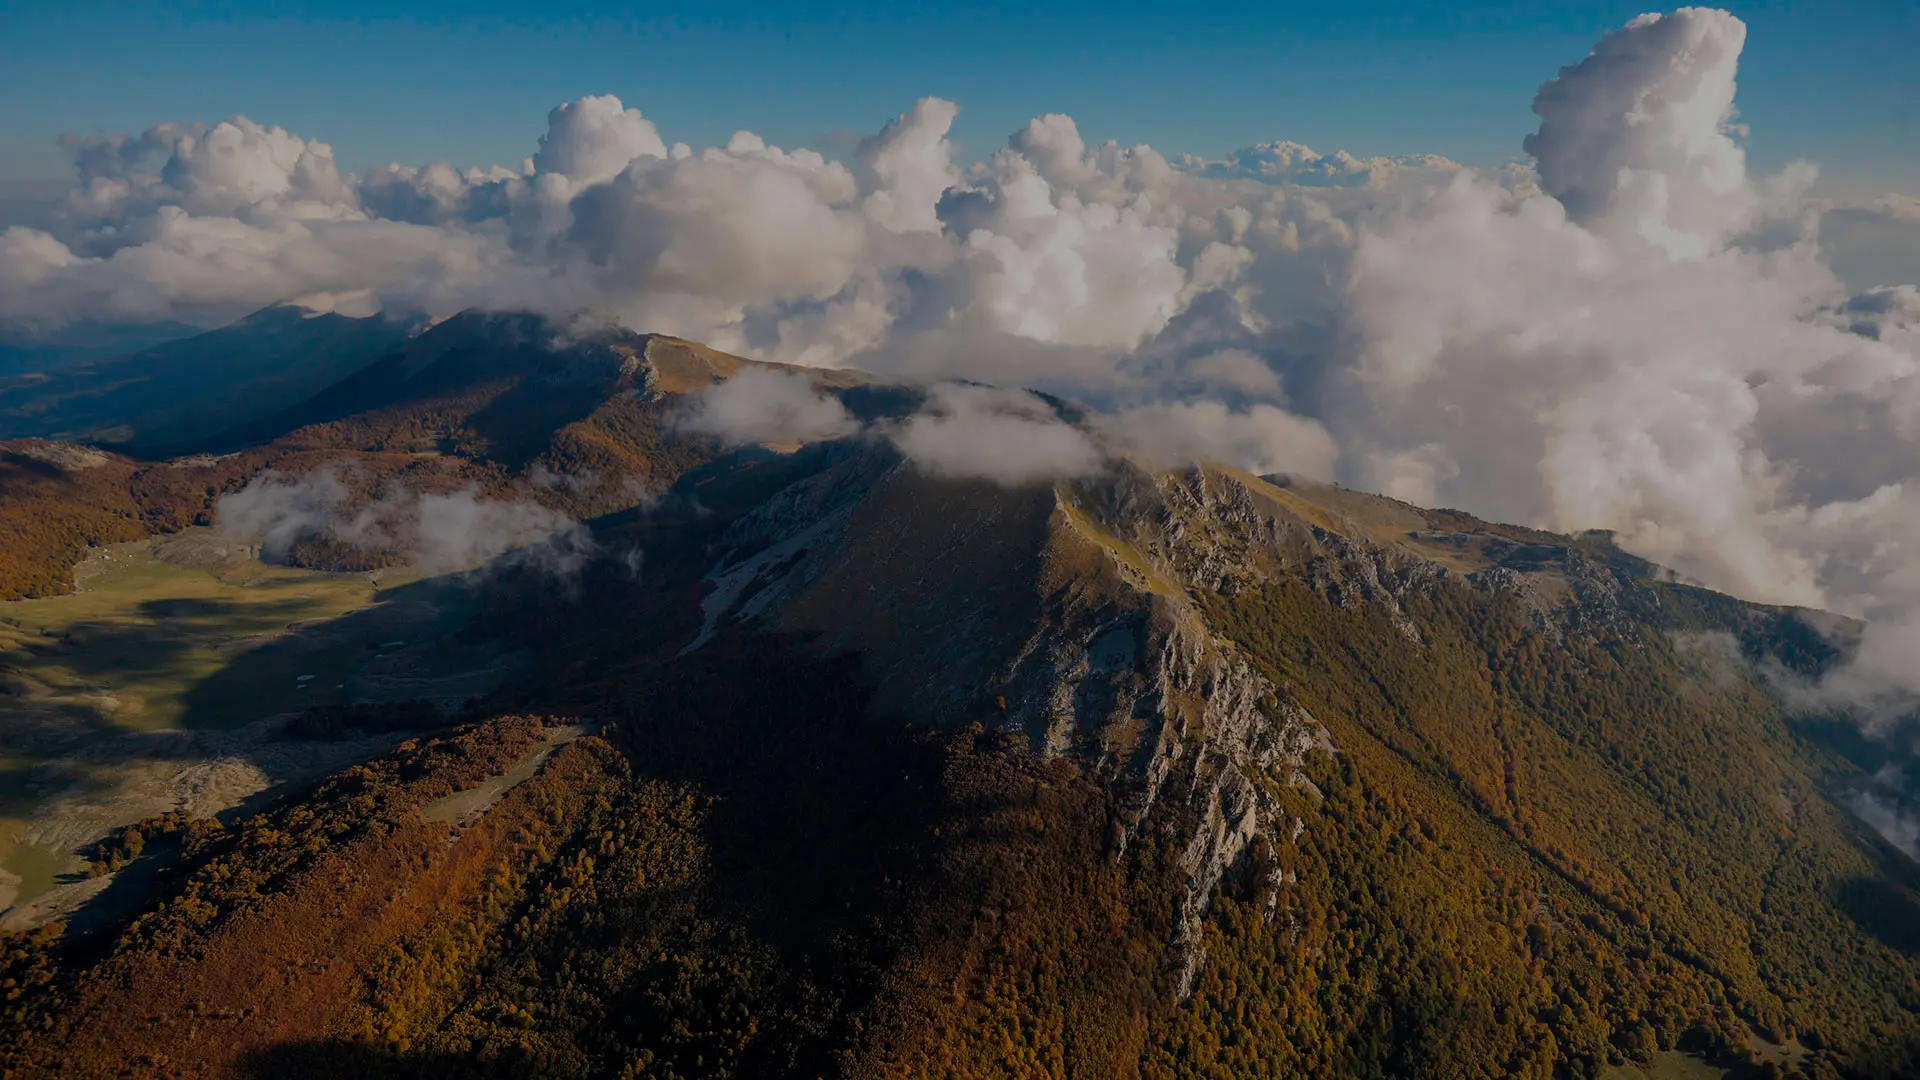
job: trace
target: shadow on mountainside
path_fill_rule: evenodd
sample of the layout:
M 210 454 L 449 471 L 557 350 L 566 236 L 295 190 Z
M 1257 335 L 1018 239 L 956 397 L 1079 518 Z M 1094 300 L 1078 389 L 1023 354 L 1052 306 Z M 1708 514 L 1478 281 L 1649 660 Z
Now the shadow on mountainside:
M 697 623 L 705 543 L 736 506 L 750 504 L 843 450 L 811 450 L 795 454 L 739 453 L 659 505 L 595 521 L 608 555 L 566 581 L 508 558 L 477 575 L 453 574 L 381 590 L 372 606 L 329 618 L 300 621 L 313 611 L 261 595 L 242 612 L 230 597 L 156 599 L 131 609 L 135 618 L 81 623 L 29 642 L 40 652 L 9 652 L 0 668 L 0 814 L 28 822 L 36 850 L 73 853 L 111 831 L 182 804 L 228 806 L 228 815 L 256 810 L 283 793 L 390 748 L 402 728 L 382 723 L 378 734 L 353 726 L 350 711 L 319 724 L 287 723 L 315 706 L 337 711 L 348 702 L 427 702 L 451 719 L 477 698 L 499 705 L 536 700 L 561 709 L 595 705 L 608 684 L 600 675 L 683 645 Z M 160 691 L 167 701 L 167 730 L 132 731 L 121 697 Z M 619 555 L 645 548 L 645 573 Z M 319 741 L 306 737 L 308 728 L 325 729 Z
M 989 939 L 1018 954 L 1021 977 L 1040 969 L 1095 1003 L 1068 1042 L 1124 1045 L 1108 1027 L 1138 1028 L 1155 999 L 1147 992 L 1165 925 L 1145 934 L 1116 906 L 1128 893 L 1107 844 L 1108 804 L 1104 789 L 1063 761 L 1043 765 L 980 729 L 942 734 L 875 714 L 857 656 L 823 656 L 794 641 L 727 631 L 663 678 L 632 670 L 607 674 L 627 695 L 604 700 L 615 721 L 603 730 L 636 775 L 632 791 L 671 791 L 694 810 L 681 819 L 699 838 L 685 857 L 699 869 L 687 879 L 667 874 L 671 896 L 628 888 L 634 870 L 609 857 L 602 868 L 520 898 L 492 953 L 461 980 L 443 1012 L 407 1018 L 415 1044 L 380 1047 L 344 1038 L 302 1041 L 255 1052 L 234 1073 L 261 1078 L 708 1075 L 813 1078 L 846 1075 L 862 1053 L 913 1035 L 958 999 L 966 963 Z M 652 838 L 664 835 L 647 818 L 661 803 L 635 802 L 635 817 L 600 819 L 590 828 Z M 1171 892 L 1141 906 L 1170 910 Z
M 386 591 L 373 606 L 326 619 L 281 621 L 310 609 L 297 600 L 247 604 L 208 598 L 155 599 L 138 604 L 141 622 L 86 621 L 73 624 L 48 645 L 29 645 L 8 659 L 14 682 L 0 681 L 0 703 L 11 695 L 20 699 L 0 729 L 8 758 L 31 763 L 76 757 L 96 765 L 165 757 L 256 722 L 358 694 L 368 700 L 393 700 L 381 682 L 357 678 L 372 660 L 390 660 L 402 650 L 381 646 L 404 641 L 409 657 L 430 654 L 442 665 L 453 658 L 435 653 L 472 609 L 469 591 L 455 578 L 433 578 Z M 173 679 L 187 683 L 176 727 L 139 732 L 118 721 L 110 710 L 117 689 Z M 74 691 L 28 699 L 25 682 L 56 669 L 83 681 Z M 222 641 L 211 630 L 238 615 L 286 630 L 279 637 L 245 633 Z M 194 652 L 211 652 L 226 659 L 202 675 L 188 661 Z M 333 682 L 321 682 L 321 671 L 336 675 Z
M 1920 955 L 1920 897 L 1910 885 L 1879 877 L 1859 877 L 1844 882 L 1837 891 L 1836 903 L 1851 919 L 1883 944 L 1908 956 Z

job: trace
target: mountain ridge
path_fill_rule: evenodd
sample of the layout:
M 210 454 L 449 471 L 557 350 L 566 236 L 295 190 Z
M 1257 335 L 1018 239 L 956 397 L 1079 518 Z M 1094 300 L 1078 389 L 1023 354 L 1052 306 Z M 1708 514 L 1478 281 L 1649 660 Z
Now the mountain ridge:
M 1713 594 L 1618 549 L 1606 534 L 1558 536 L 1300 479 L 1211 465 L 1152 467 L 1109 447 L 1097 475 L 1014 485 L 926 472 L 884 434 L 732 448 L 674 422 L 675 402 L 753 363 L 673 338 L 632 336 L 535 348 L 476 319 L 382 369 L 429 391 L 298 427 L 232 459 L 222 483 L 361 455 L 367 469 L 581 507 L 595 553 L 563 586 L 537 565 L 509 563 L 472 583 L 477 613 L 460 634 L 525 653 L 527 675 L 473 705 L 460 726 L 186 840 L 133 927 L 90 945 L 9 943 L 12 971 L 51 971 L 17 1026 L 24 1075 L 101 1070 L 117 1059 L 186 1075 L 718 1075 L 1211 1077 L 1288 1075 L 1583 1076 L 1674 1049 L 1812 1076 L 1900 1076 L 1916 1062 L 1920 966 L 1899 914 L 1920 911 L 1920 873 L 1841 804 L 1867 770 L 1794 703 L 1769 671 L 1818 675 L 1845 653 L 1801 613 Z M 548 722 L 597 724 L 470 824 L 418 822 L 409 807 L 508 769 Z M 810 384 L 893 424 L 920 406 L 856 373 L 823 373 Z M 352 899 L 354 947 L 331 952 L 318 881 Z M 520 387 L 592 389 L 555 412 L 498 412 Z M 579 477 L 584 460 L 608 463 L 585 492 L 517 486 L 538 465 Z M 198 986 L 162 1019 L 140 1019 L 139 1000 Z M 259 948 L 303 974 L 275 983 L 245 959 Z M 433 766 L 497 744 L 456 783 Z M 612 477 L 640 478 L 648 497 L 608 495 Z
M 121 356 L 93 360 L 50 373 L 0 380 L 0 433 L 12 436 L 64 437 L 123 446 L 145 454 L 194 438 L 196 432 L 255 410 L 270 410 L 298 401 L 403 339 L 410 330 L 405 322 L 379 317 L 360 319 L 273 306 L 230 325 Z

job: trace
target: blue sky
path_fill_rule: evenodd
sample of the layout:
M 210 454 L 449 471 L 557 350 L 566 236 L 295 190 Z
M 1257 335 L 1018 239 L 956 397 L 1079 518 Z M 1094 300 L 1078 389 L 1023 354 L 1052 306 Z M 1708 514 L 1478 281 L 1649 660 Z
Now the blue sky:
M 931 5 L 500 3 L 101 3 L 0 0 L 0 197 L 47 190 L 65 175 L 59 133 L 136 131 L 163 120 L 217 120 L 238 113 L 329 142 L 349 169 L 392 161 L 514 164 L 531 153 L 552 104 L 588 93 L 615 93 L 658 123 L 666 139 L 704 145 L 747 127 L 782 145 L 825 145 L 873 130 L 922 95 L 940 94 L 964 106 L 954 133 L 969 156 L 982 156 L 1037 112 L 1069 112 L 1091 141 L 1149 142 L 1163 151 L 1208 154 L 1279 138 L 1364 154 L 1433 152 L 1488 166 L 1518 156 L 1536 86 L 1585 54 L 1599 35 L 1647 7 L 1642 3 L 1217 3 L 1205 5 L 1107 3 Z M 1731 5 L 1751 27 L 1739 94 L 1753 162 L 1766 170 L 1799 156 L 1822 163 L 1827 189 L 1848 194 L 1920 189 L 1920 6 L 1907 1 L 1838 5 L 1797 2 Z

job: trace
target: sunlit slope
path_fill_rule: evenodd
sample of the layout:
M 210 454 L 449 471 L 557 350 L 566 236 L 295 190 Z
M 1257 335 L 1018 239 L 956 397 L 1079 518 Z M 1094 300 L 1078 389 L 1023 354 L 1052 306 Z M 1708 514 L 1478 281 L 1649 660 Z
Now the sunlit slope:
M 1041 747 L 1082 757 L 1112 777 L 1124 815 L 1157 796 L 1134 828 L 1180 835 L 1188 889 L 1224 882 L 1192 1000 L 1167 1017 L 1151 1075 L 1436 1074 L 1522 1075 L 1671 1046 L 1684 1034 L 1736 1049 L 1814 1032 L 1808 1042 L 1870 1047 L 1907 1024 L 1917 997 L 1910 937 L 1898 928 L 1915 911 L 1913 866 L 1838 806 L 1854 768 L 1810 736 L 1752 661 L 1820 666 L 1833 652 L 1790 611 L 1743 603 L 1687 585 L 1597 536 L 1566 538 L 1309 483 L 1205 470 L 1064 487 L 1037 506 L 1034 492 L 940 485 L 890 473 L 804 557 L 765 565 L 766 582 L 717 581 L 817 648 L 853 650 L 891 710 L 1011 725 Z M 1284 729 L 1300 713 L 1322 724 L 1338 752 L 1291 757 L 1251 731 Z M 1239 689 L 1235 657 L 1253 664 L 1272 698 L 1246 704 L 1264 723 L 1214 707 Z M 1218 662 L 1183 694 L 1182 665 L 1196 649 Z M 1036 999 L 1021 995 L 995 1023 L 1012 1023 Z

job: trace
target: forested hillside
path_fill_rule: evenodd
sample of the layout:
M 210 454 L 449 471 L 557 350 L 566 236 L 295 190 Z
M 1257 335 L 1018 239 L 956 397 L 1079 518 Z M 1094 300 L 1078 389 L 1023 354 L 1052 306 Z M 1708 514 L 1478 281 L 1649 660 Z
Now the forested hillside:
M 1847 723 L 1783 692 L 1844 656 L 1845 633 L 1817 634 L 1804 615 L 1682 585 L 1597 534 L 1563 538 L 1307 482 L 1217 468 L 1151 469 L 1118 454 L 1088 480 L 1011 485 L 930 475 L 883 439 L 727 450 L 674 429 L 665 395 L 732 374 L 738 362 L 655 338 L 584 346 L 564 378 L 591 370 L 595 392 L 554 413 L 506 408 L 527 378 L 490 353 L 448 350 L 403 366 L 435 391 L 326 418 L 212 464 L 148 465 L 36 443 L 12 457 L 88 539 L 169 525 L 146 506 L 197 508 L 268 464 L 289 471 L 356 454 L 368 477 L 512 486 L 540 463 L 595 484 L 527 489 L 592 522 L 596 556 L 565 581 L 516 563 L 478 579 L 472 634 L 526 651 L 529 676 L 467 707 L 455 725 L 247 815 L 158 821 L 93 849 L 100 872 L 141 893 L 131 922 L 91 933 L 6 935 L 0 1065 L 9 1075 L 886 1078 L 1588 1077 L 1676 1050 L 1746 1075 L 1898 1077 L 1920 1068 L 1920 871 L 1843 808 L 1861 768 L 1828 742 Z M 402 703 L 310 712 L 287 738 L 431 723 Z M 880 402 L 851 378 L 827 389 L 883 417 L 916 401 Z M 614 498 L 613 476 L 639 477 L 652 498 Z

